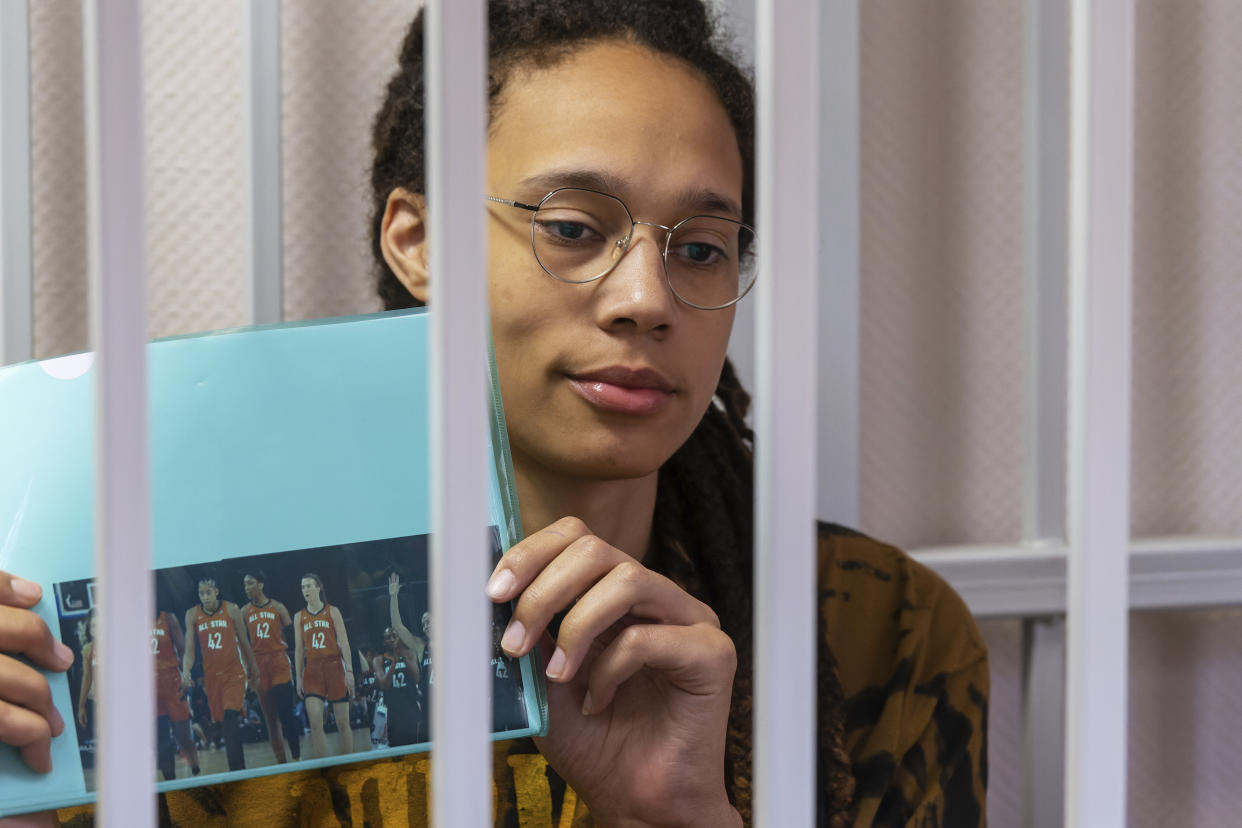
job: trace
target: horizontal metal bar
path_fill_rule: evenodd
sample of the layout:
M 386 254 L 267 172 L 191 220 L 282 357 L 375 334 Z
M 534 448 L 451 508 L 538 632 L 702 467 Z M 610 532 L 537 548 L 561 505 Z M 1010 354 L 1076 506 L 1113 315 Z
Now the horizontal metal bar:
M 1050 615 L 1065 613 L 1067 547 L 1063 545 L 1020 545 L 935 547 L 913 550 L 912 556 L 943 576 L 958 592 L 977 617 Z M 1242 537 L 1188 536 L 1134 540 L 1130 549 L 1130 609 L 1163 609 L 1242 605 Z

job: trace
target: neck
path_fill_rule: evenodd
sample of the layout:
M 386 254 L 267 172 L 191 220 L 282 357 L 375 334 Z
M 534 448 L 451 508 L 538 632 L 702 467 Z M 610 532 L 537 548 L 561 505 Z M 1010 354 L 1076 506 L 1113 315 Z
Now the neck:
M 644 558 L 650 542 L 657 488 L 658 471 L 640 478 L 613 480 L 586 480 L 566 477 L 520 461 L 515 457 L 515 479 L 524 530 L 529 534 L 537 531 L 564 517 L 571 516 L 581 519 L 594 535 L 640 561 Z
M 307 609 L 312 613 L 316 613 L 320 611 L 324 606 L 324 602 L 320 600 L 316 601 L 307 601 Z

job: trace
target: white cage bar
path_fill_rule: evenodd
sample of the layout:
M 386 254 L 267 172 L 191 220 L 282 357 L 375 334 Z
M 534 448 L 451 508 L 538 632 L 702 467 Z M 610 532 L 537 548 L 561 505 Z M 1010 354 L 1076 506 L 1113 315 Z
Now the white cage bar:
M 33 355 L 30 144 L 29 6 L 27 0 L 8 0 L 0 3 L 0 366 L 29 359 Z
M 430 207 L 429 234 L 434 312 L 431 318 L 432 563 L 431 572 L 432 649 L 436 659 L 436 680 L 431 722 L 434 746 L 431 796 L 435 826 L 477 828 L 491 824 L 488 676 L 490 614 L 482 588 L 489 571 L 486 503 L 478 494 L 486 491 L 486 351 L 488 317 L 484 273 L 486 260 L 483 198 L 486 113 L 486 0 L 432 0 L 426 5 L 427 193 Z
M 818 357 L 819 361 L 818 464 L 819 470 L 818 517 L 849 526 L 859 525 L 861 463 L 860 454 L 860 394 L 861 238 L 860 9 L 858 0 L 835 0 L 820 5 L 819 69 L 820 89 L 819 189 L 820 195 L 818 270 L 820 276 Z
M 1066 824 L 1083 828 L 1121 828 L 1125 825 L 1128 670 L 1128 579 L 1131 386 L 1130 373 L 1132 275 L 1134 110 L 1133 95 L 1135 21 L 1133 0 L 1102 2 L 1074 1 L 1071 42 L 1070 321 L 1068 564 L 1066 690 Z
M 247 54 L 249 83 L 245 91 L 249 99 L 248 113 L 250 212 L 248 295 L 250 300 L 250 321 L 255 324 L 277 323 L 283 319 L 282 246 L 283 242 L 282 165 L 281 5 L 280 0 L 252 0 L 243 14 L 248 37 Z
M 96 578 L 99 589 L 99 646 L 102 651 L 98 679 L 98 821 L 104 826 L 139 828 L 156 824 L 152 781 L 155 777 L 154 666 L 147 647 L 154 604 L 149 566 L 150 525 L 146 351 L 146 284 L 144 260 L 144 138 L 140 0 L 93 0 L 84 5 L 85 70 L 86 74 L 91 307 L 92 340 L 96 356 Z
M 754 755 L 753 759 L 754 819 L 756 826 L 811 826 L 815 819 L 816 626 L 815 549 L 816 472 L 817 290 L 819 42 L 818 3 L 811 0 L 761 0 L 757 6 L 757 164 L 758 224 L 762 237 L 758 291 L 755 510 Z

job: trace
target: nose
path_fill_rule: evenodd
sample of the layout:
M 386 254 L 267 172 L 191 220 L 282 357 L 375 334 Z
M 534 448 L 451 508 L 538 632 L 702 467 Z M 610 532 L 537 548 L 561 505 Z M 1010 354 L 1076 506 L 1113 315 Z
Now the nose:
M 666 230 L 658 226 L 645 226 L 637 222 L 629 245 L 619 250 L 619 260 L 611 272 L 599 283 L 596 305 L 597 323 L 607 330 L 632 330 L 637 333 L 655 332 L 662 335 L 676 318 L 678 303 L 668 284 L 663 256 L 664 243 Z

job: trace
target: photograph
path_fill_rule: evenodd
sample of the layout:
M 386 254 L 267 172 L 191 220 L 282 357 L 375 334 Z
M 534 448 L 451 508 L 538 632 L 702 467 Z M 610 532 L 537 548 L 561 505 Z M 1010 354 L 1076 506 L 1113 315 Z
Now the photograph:
M 150 644 L 155 663 L 158 780 L 165 781 L 394 748 L 407 752 L 429 748 L 434 668 L 430 636 L 428 536 L 411 536 L 216 560 L 154 571 L 155 605 Z M 88 790 L 95 790 L 95 673 L 98 660 L 95 582 L 82 579 L 55 584 L 61 637 L 78 655 L 69 675 L 81 761 Z M 512 604 L 498 604 L 492 610 L 493 733 L 524 729 L 529 722 L 520 662 L 499 650 L 499 639 L 512 614 Z M 499 532 L 494 526 L 490 532 L 493 560 L 500 556 Z

